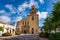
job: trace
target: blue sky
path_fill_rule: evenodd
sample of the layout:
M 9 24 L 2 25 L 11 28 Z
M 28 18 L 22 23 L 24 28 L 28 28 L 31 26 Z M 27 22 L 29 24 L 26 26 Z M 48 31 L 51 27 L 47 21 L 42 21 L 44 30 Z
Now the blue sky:
M 53 9 L 53 3 L 56 3 L 58 1 L 56 0 L 0 0 L 0 22 L 3 22 L 11 24 L 12 23 L 19 21 L 23 18 L 24 18 L 28 17 L 26 16 L 30 14 L 29 11 L 32 5 L 36 5 L 35 6 L 37 9 L 37 13 L 39 16 L 39 26 L 43 26 L 44 20 L 45 18 L 46 20 L 46 17 L 50 14 Z

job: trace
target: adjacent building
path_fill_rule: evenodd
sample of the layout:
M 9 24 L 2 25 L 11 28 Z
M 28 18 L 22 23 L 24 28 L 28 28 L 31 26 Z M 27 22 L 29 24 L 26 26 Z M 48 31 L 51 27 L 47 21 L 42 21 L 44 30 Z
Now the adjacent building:
M 7 24 L 3 22 L 0 22 L 0 27 L 4 27 L 3 28 L 2 34 L 7 32 L 7 31 L 13 35 L 15 35 L 15 29 L 16 27 L 12 25 Z
M 39 34 L 39 23 L 38 14 L 36 14 L 37 12 L 36 8 L 34 7 L 36 6 L 32 6 L 30 10 L 30 15 L 27 16 L 27 18 L 24 18 L 20 21 L 18 21 L 16 29 L 23 34 Z

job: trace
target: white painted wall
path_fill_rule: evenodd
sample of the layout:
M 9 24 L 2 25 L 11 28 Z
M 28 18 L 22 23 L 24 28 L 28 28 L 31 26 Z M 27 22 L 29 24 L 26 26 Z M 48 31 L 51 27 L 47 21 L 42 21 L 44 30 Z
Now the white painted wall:
M 9 31 L 11 30 L 9 29 L 14 29 L 15 31 L 16 27 L 15 26 L 7 24 L 4 24 L 0 23 L 0 27 L 3 27 L 4 28 L 4 32 L 1 32 L 0 30 L 0 34 L 2 34 L 7 32 L 7 28 L 9 28 L 8 32 Z M 0 35 L 0 36 L 1 36 L 2 35 Z

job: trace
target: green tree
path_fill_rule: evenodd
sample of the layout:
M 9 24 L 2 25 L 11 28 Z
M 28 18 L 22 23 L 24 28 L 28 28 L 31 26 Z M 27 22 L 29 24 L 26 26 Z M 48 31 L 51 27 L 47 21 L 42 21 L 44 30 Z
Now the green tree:
M 54 6 L 54 8 L 52 12 L 53 16 L 52 20 L 51 18 L 52 22 L 53 26 L 52 24 L 53 30 L 54 28 L 56 32 L 56 28 L 60 26 L 60 1 L 58 1 Z
M 45 30 L 48 30 L 50 32 L 51 30 L 55 30 L 55 34 L 50 34 L 50 40 L 58 40 L 58 39 L 60 40 L 59 37 L 57 37 L 57 34 L 56 34 L 56 28 L 60 27 L 60 1 L 57 2 L 56 4 L 54 4 L 52 13 L 46 19 L 44 23 L 44 28 L 45 28 Z M 49 20 L 48 20 L 49 19 Z M 52 36 L 53 35 L 53 36 Z M 58 39 L 57 39 L 58 38 Z
M 3 27 L 0 26 L 0 31 L 3 31 L 4 30 Z
M 46 30 L 50 30 L 54 29 L 56 33 L 56 28 L 60 26 L 60 1 L 59 1 L 55 4 L 54 4 L 52 13 L 47 17 L 44 23 L 44 27 Z M 48 21 L 48 19 L 49 19 L 49 20 Z
M 51 13 L 45 20 L 43 28 L 44 28 L 46 32 L 51 32 L 52 28 L 52 26 L 51 28 L 52 24 L 51 21 L 53 20 L 51 20 L 53 16 Z

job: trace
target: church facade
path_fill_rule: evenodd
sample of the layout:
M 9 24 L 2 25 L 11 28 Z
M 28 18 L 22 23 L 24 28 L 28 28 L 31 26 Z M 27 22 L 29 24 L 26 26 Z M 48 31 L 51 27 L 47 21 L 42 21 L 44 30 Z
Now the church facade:
M 37 12 L 36 8 L 34 7 L 36 6 L 32 6 L 30 10 L 30 15 L 27 16 L 27 18 L 24 18 L 20 21 L 18 21 L 17 26 L 17 28 L 15 28 L 23 34 L 39 34 L 39 23 L 38 14 L 36 14 Z

